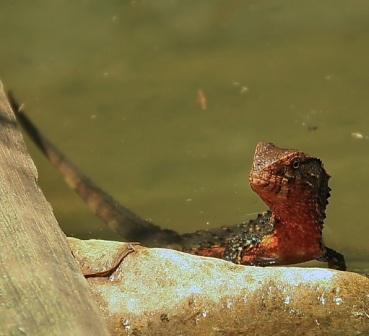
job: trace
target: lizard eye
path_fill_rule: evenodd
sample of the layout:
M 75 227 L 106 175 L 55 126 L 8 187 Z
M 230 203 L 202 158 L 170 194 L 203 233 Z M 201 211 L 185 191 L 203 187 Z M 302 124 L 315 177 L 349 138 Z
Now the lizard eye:
M 300 166 L 300 160 L 298 159 L 296 159 L 292 161 L 292 166 L 294 169 L 298 169 Z

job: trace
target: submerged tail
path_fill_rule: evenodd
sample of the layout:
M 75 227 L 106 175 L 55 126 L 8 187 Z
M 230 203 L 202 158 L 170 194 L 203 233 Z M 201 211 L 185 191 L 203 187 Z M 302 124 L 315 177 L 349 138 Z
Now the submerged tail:
M 178 243 L 181 239 L 179 234 L 174 231 L 163 229 L 156 225 L 140 217 L 127 208 L 122 205 L 105 191 L 100 188 L 77 168 L 63 153 L 44 136 L 40 132 L 24 112 L 21 105 L 20 106 L 10 91 L 8 97 L 13 110 L 17 117 L 18 121 L 36 145 L 51 163 L 60 173 L 64 178 L 67 184 L 78 193 L 85 202 L 90 210 L 104 222 L 111 229 L 125 239 L 129 241 L 139 241 L 147 245 L 162 246 L 174 243 Z

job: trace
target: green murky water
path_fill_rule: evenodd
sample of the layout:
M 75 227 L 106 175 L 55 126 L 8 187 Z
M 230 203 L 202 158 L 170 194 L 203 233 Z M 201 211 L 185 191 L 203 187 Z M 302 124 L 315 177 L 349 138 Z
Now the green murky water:
M 247 178 L 255 144 L 261 140 L 271 141 L 281 146 L 298 148 L 321 158 L 332 177 L 331 184 L 333 190 L 324 233 L 327 244 L 345 253 L 352 269 L 368 270 L 369 263 L 369 2 L 336 0 L 303 2 L 287 1 L 186 1 L 172 0 L 138 1 L 71 1 L 3 1 L 0 13 L 0 77 L 26 104 L 28 112 L 45 133 L 91 177 L 131 209 L 163 226 L 184 232 L 202 228 L 237 223 L 266 208 L 248 187 Z M 61 225 L 70 236 L 118 239 L 87 211 L 84 205 L 64 184 L 62 180 L 30 144 L 30 149 L 39 171 L 41 185 L 53 207 Z M 207 108 L 203 109 L 196 102 L 199 88 L 207 96 Z

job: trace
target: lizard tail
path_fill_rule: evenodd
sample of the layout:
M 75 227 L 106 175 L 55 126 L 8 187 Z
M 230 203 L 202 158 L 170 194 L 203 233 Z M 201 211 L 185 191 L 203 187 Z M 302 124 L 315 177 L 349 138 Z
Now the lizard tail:
M 11 92 L 8 92 L 8 98 L 13 110 L 20 124 L 36 145 L 49 161 L 60 173 L 71 188 L 77 192 L 87 205 L 89 209 L 105 223 L 112 230 L 128 241 L 139 241 L 147 245 L 154 246 L 161 246 L 180 242 L 181 238 L 177 232 L 171 230 L 163 229 L 156 225 L 140 217 L 130 210 L 122 205 L 116 200 L 98 186 L 78 169 L 59 149 L 44 136 L 41 133 L 28 117 Z

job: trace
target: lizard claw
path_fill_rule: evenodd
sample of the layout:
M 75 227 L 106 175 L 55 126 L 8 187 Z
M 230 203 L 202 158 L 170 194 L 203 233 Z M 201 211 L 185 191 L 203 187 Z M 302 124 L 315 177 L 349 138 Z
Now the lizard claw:
M 328 267 L 334 269 L 344 271 L 347 269 L 345 259 L 343 255 L 336 251 L 325 246 L 323 255 L 321 257 L 317 258 L 317 260 L 328 263 Z

